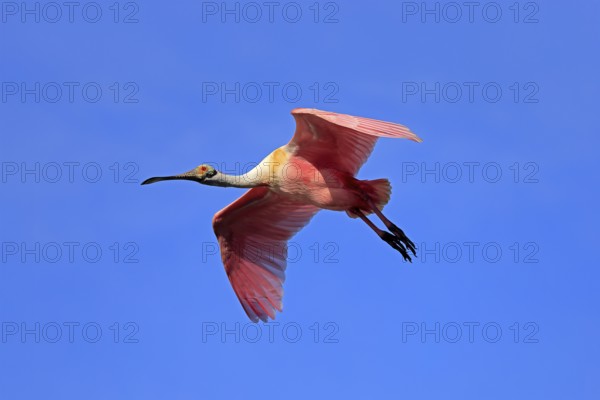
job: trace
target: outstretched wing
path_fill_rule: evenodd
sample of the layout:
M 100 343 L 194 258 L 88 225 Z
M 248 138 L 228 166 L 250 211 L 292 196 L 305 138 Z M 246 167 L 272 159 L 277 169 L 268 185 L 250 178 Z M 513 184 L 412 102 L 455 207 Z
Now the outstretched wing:
M 231 204 L 215 214 L 213 221 L 213 227 L 219 242 L 223 264 L 231 284 L 249 318 L 254 322 L 261 320 L 265 322 L 275 317 L 275 310 L 282 311 L 283 283 L 285 278 L 286 258 L 286 245 L 288 240 L 310 221 L 319 208 L 309 205 L 298 203 L 272 191 L 267 187 L 256 187 L 251 189 Z
M 405 126 L 388 122 L 313 109 L 298 108 L 291 111 L 296 121 L 296 130 L 292 139 L 288 144 L 288 148 L 296 155 L 306 159 L 318 167 L 333 167 L 338 170 L 355 175 L 371 153 L 376 142 L 379 137 L 404 138 L 419 142 L 423 141 Z

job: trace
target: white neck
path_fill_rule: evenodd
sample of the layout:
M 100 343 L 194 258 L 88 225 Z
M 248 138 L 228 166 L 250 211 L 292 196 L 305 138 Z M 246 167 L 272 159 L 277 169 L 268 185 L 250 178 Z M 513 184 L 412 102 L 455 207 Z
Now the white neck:
M 209 185 L 227 187 L 246 188 L 250 188 L 269 185 L 269 181 L 268 176 L 263 176 L 260 170 L 255 168 L 242 175 L 231 175 L 219 172 L 213 177 L 202 182 Z

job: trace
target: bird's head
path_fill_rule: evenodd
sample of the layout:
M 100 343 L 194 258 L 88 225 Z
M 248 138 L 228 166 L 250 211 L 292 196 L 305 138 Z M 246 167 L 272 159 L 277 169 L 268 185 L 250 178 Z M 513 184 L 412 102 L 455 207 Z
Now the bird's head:
M 210 185 L 217 182 L 213 179 L 217 176 L 218 172 L 215 168 L 207 164 L 202 164 L 197 167 L 185 173 L 171 176 L 161 177 L 153 177 L 146 180 L 141 183 L 143 185 L 149 184 L 161 181 L 170 180 L 188 180 Z

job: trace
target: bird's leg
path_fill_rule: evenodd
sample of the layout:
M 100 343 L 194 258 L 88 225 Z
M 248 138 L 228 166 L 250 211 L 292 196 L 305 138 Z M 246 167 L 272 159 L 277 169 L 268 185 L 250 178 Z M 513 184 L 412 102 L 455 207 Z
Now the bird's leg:
M 383 215 L 383 213 L 372 203 L 374 202 L 369 202 L 372 210 L 381 220 L 389 230 L 416 256 L 416 247 L 413 242 L 409 239 L 403 231 Z
M 367 218 L 362 211 L 358 209 L 354 209 L 352 212 L 360 217 L 371 229 L 375 231 L 379 237 L 387 243 L 393 248 L 400 252 L 406 261 L 412 262 L 411 258 L 408 253 L 402 241 L 396 236 L 384 230 L 380 229 L 372 222 Z

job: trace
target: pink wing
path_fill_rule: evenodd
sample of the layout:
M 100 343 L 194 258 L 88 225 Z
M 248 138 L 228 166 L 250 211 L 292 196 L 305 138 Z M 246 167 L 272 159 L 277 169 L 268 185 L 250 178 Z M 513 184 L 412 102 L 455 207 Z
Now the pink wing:
M 296 131 L 288 146 L 295 155 L 305 158 L 318 167 L 332 167 L 338 170 L 355 175 L 371 153 L 378 137 L 405 138 L 418 142 L 423 141 L 406 127 L 398 124 L 313 109 L 298 108 L 291 111 L 296 121 Z
M 275 317 L 275 310 L 282 311 L 283 283 L 285 278 L 286 258 L 286 243 L 293 235 L 306 225 L 319 209 L 316 207 L 295 202 L 264 187 L 257 187 L 251 189 L 234 202 L 215 214 L 213 221 L 213 227 L 219 242 L 223 263 L 232 286 L 249 318 L 254 322 L 261 320 L 265 322 Z

